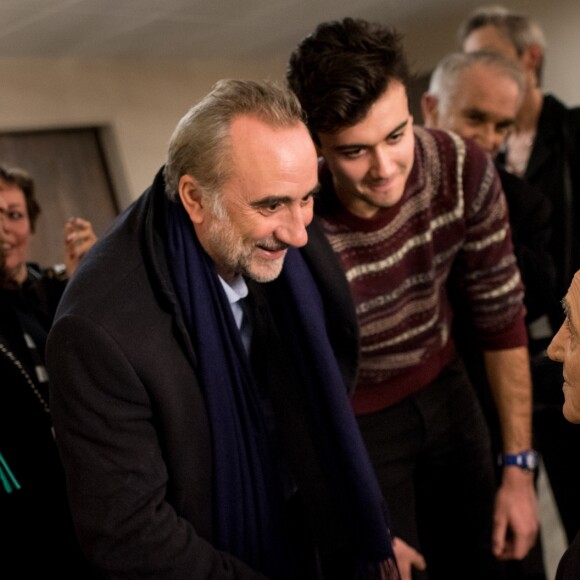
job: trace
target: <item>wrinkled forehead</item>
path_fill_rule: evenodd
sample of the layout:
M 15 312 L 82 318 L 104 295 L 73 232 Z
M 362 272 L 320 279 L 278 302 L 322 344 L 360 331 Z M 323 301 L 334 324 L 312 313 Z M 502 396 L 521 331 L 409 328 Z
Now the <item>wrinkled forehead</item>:
M 465 101 L 475 101 L 480 104 L 486 104 L 491 105 L 500 103 L 509 109 L 514 108 L 513 114 L 517 113 L 522 96 L 521 88 L 517 81 L 507 72 L 492 64 L 482 63 L 477 63 L 460 74 L 455 85 L 450 92 L 452 97 Z
M 565 312 L 569 319 L 580 325 L 580 270 L 575 275 L 563 301 Z
M 463 42 L 463 50 L 468 53 L 485 51 L 499 54 L 504 57 L 511 60 L 517 60 L 519 55 L 516 47 L 504 31 L 493 25 L 487 25 L 474 29 L 470 33 Z

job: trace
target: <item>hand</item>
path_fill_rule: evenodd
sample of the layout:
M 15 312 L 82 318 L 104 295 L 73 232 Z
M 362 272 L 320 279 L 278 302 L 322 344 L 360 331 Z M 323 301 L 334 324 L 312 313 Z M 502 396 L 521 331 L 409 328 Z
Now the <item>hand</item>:
M 496 495 L 493 525 L 492 542 L 492 549 L 495 556 L 501 560 L 519 560 L 524 558 L 536 541 L 539 525 L 537 498 L 534 489 L 532 472 L 527 472 L 516 466 L 506 466 L 503 470 L 502 483 Z
M 401 580 L 412 580 L 412 569 L 425 570 L 426 568 L 426 563 L 424 557 L 415 549 L 398 537 L 394 537 L 393 540 L 393 549 L 399 570 Z
M 66 222 L 64 231 L 65 235 L 65 264 L 68 276 L 73 275 L 76 270 L 81 259 L 92 247 L 97 239 L 91 223 L 81 218 L 71 218 Z

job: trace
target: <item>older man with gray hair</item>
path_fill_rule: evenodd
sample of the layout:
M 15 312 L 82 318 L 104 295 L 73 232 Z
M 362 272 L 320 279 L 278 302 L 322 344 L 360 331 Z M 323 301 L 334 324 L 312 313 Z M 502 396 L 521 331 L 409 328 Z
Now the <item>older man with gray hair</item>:
M 314 579 L 397 578 L 383 502 L 352 413 L 345 383 L 326 333 L 323 300 L 297 248 L 306 244 L 318 182 L 316 152 L 297 101 L 289 92 L 266 82 L 222 81 L 180 121 L 170 142 L 167 164 L 149 188 L 123 215 L 96 248 L 67 290 L 48 343 L 48 362 L 54 382 L 51 397 L 56 435 L 67 475 L 71 506 L 81 546 L 101 577 L 176 579 Z
M 565 320 L 561 327 L 554 337 L 548 349 L 548 354 L 551 359 L 563 365 L 563 384 L 564 402 L 562 410 L 564 417 L 571 423 L 580 425 L 580 352 L 579 348 L 580 312 L 580 270 L 575 275 L 562 303 L 565 316 Z M 555 580 L 575 580 L 580 577 L 580 532 L 577 532 L 576 536 L 559 563 Z M 572 428 L 578 429 L 575 424 Z
M 432 127 L 454 130 L 462 136 L 473 139 L 493 156 L 497 155 L 514 125 L 518 110 L 522 102 L 525 86 L 525 79 L 522 71 L 516 64 L 494 53 L 486 52 L 469 53 L 454 53 L 446 56 L 437 65 L 431 76 L 429 88 L 422 100 L 423 113 L 426 123 Z
M 539 24 L 528 15 L 512 11 L 500 6 L 484 6 L 473 11 L 460 26 L 458 33 L 459 44 L 464 52 L 489 51 L 500 54 L 518 65 L 525 76 L 525 90 L 513 129 L 508 136 L 500 161 L 508 171 L 522 177 L 540 189 L 553 205 L 551 252 L 556 265 L 556 302 L 567 289 L 573 274 L 580 265 L 580 247 L 577 236 L 580 213 L 575 203 L 580 193 L 580 108 L 570 109 L 554 96 L 542 92 L 542 78 L 547 44 L 545 36 Z M 558 307 L 551 314 L 552 329 L 558 328 L 561 322 L 561 313 Z

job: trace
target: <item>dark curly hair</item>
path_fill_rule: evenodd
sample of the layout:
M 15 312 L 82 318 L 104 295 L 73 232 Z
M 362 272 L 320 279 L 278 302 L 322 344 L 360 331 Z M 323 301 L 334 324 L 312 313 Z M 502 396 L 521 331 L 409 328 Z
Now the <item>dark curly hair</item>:
M 306 114 L 309 128 L 315 141 L 318 133 L 330 133 L 356 124 L 365 117 L 373 103 L 382 95 L 391 80 L 397 80 L 407 87 L 410 79 L 410 72 L 402 44 L 402 35 L 393 29 L 359 19 L 346 18 L 341 21 L 333 21 L 320 24 L 315 31 L 301 42 L 291 55 L 286 75 L 289 86 L 297 95 Z
M 18 167 L 8 167 L 0 164 L 0 180 L 8 185 L 17 187 L 23 192 L 25 199 L 30 226 L 31 231 L 34 232 L 37 219 L 41 211 L 40 205 L 38 203 L 35 196 L 35 185 L 34 181 L 28 172 Z

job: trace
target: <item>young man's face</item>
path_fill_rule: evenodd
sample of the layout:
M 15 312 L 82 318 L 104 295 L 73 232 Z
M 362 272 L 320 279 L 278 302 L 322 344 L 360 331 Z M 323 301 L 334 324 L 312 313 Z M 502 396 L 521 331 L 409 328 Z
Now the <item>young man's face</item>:
M 425 126 L 453 131 L 465 138 L 471 138 L 493 156 L 497 155 L 515 122 L 521 100 L 520 90 L 517 82 L 493 66 L 477 63 L 461 74 L 453 91 L 448 97 L 446 102 L 439 103 L 434 95 L 426 95 L 422 101 Z
M 548 355 L 553 360 L 563 363 L 563 376 L 564 380 L 563 389 L 565 400 L 563 408 L 563 413 L 567 420 L 573 423 L 580 423 L 580 272 L 577 272 L 563 301 L 566 315 L 565 321 L 548 348 Z
M 332 133 L 319 133 L 320 150 L 332 175 L 336 193 L 343 204 L 351 213 L 363 218 L 371 218 L 382 208 L 388 208 L 397 204 L 402 198 L 407 180 L 412 168 L 414 159 L 414 148 L 413 119 L 409 112 L 406 89 L 400 82 L 392 80 L 383 94 L 373 105 L 364 119 L 355 125 Z

